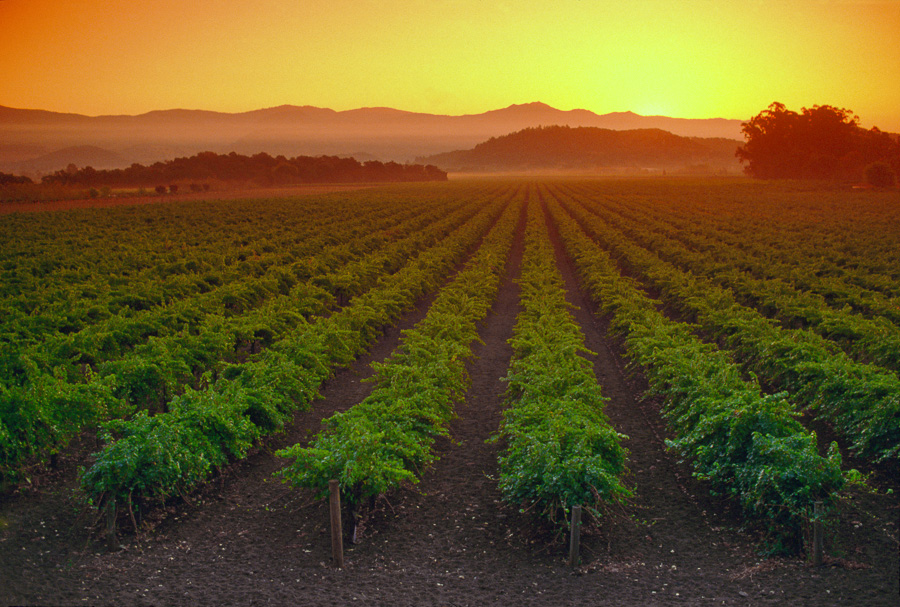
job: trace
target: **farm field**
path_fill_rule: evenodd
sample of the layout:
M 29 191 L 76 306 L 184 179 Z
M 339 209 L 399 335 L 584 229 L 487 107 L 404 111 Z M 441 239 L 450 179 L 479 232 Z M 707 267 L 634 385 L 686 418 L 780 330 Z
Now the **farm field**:
M 722 179 L 502 179 L 498 178 L 259 199 L 202 200 L 5 215 L 0 232 L 0 561 L 0 604 L 575 605 L 895 605 L 900 593 L 898 526 L 900 522 L 900 197 L 896 191 L 855 191 L 827 185 Z M 319 498 L 330 477 L 340 479 L 345 503 L 345 568 L 331 568 L 327 501 Z M 567 566 L 566 517 L 572 505 L 588 510 L 578 567 Z M 825 565 L 809 565 L 810 509 L 816 500 L 825 503 Z M 115 503 L 119 550 L 108 551 L 102 509 Z
M 27 212 L 33 212 L 140 205 L 164 202 L 194 200 L 207 200 L 213 197 L 218 200 L 248 198 L 263 198 L 286 197 L 356 190 L 372 187 L 368 184 L 309 184 L 299 186 L 276 188 L 231 188 L 217 191 L 212 194 L 187 191 L 175 195 L 169 194 L 164 196 L 147 194 L 143 195 L 123 193 L 119 193 L 114 197 L 104 199 L 94 198 L 63 199 L 51 201 L 42 201 L 19 202 L 5 201 L 0 204 L 0 214 Z

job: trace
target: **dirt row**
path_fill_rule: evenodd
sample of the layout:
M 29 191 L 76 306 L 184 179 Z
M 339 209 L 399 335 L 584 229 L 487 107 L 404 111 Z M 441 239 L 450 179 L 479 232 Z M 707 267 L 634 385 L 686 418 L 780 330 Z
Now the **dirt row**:
M 815 570 L 801 559 L 762 558 L 753 530 L 741 530 L 741 519 L 730 503 L 715 498 L 664 445 L 666 433 L 656 401 L 644 399 L 641 374 L 628 371 L 618 342 L 606 335 L 607 320 L 595 312 L 553 234 L 561 269 L 597 375 L 608 399 L 606 412 L 630 451 L 628 480 L 636 495 L 626 507 L 609 513 L 582 537 L 583 565 L 573 570 L 567 566 L 565 538 L 501 500 L 496 481 L 499 445 L 486 442 L 499 426 L 511 349 L 508 344 L 518 310 L 517 277 L 521 261 L 523 223 L 495 306 L 482 326 L 469 369 L 472 384 L 446 439 L 435 445 L 440 458 L 417 485 L 387 496 L 366 519 L 361 543 L 347 546 L 345 568 L 331 567 L 327 504 L 305 491 L 292 490 L 271 476 L 285 463 L 272 455 L 278 447 L 307 440 L 319 429 L 321 420 L 362 400 L 369 391 L 370 362 L 382 360 L 397 346 L 402 331 L 424 317 L 431 300 L 422 301 L 382 338 L 368 355 L 330 380 L 310 412 L 299 413 L 292 427 L 200 492 L 153 514 L 139 536 L 121 536 L 122 549 L 110 554 L 92 526 L 93 513 L 80 507 L 73 494 L 75 466 L 95 446 L 89 442 L 63 458 L 63 472 L 40 487 L 4 498 L 0 506 L 0 604 L 217 605 L 222 604 L 371 605 L 775 605 L 896 605 L 898 600 L 897 497 L 859 493 L 849 496 L 829 531 L 829 565 Z

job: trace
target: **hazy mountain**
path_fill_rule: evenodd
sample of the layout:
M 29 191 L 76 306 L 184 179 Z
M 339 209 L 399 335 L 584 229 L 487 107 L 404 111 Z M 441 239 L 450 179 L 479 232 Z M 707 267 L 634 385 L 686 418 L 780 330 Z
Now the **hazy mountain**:
M 465 172 L 528 171 L 568 171 L 606 169 L 697 169 L 738 171 L 740 166 L 735 157 L 735 151 L 740 142 L 735 139 L 682 137 L 660 129 L 615 130 L 592 127 L 570 127 L 553 126 L 530 128 L 483 142 L 472 149 L 444 153 L 418 159 L 418 161 L 436 165 L 446 171 Z
M 145 163 L 206 151 L 249 154 L 264 152 L 275 155 L 344 155 L 362 151 L 373 158 L 403 162 L 444 151 L 471 147 L 489 138 L 540 125 L 588 126 L 619 130 L 641 128 L 658 128 L 683 136 L 741 138 L 739 120 L 711 119 L 684 119 L 638 115 L 630 112 L 599 115 L 586 110 L 561 111 L 541 103 L 530 103 L 477 114 L 453 116 L 409 112 L 387 108 L 364 108 L 342 111 L 306 106 L 283 106 L 240 113 L 225 113 L 197 110 L 175 110 L 155 111 L 135 116 L 89 116 L 0 107 L 0 171 L 22 162 L 63 149 L 91 146 L 121 155 L 124 167 L 133 162 Z M 63 158 L 62 168 L 69 162 Z
M 70 163 L 80 167 L 90 166 L 96 169 L 104 169 L 121 168 L 132 163 L 130 158 L 121 154 L 90 145 L 68 147 L 22 161 L 4 163 L 17 166 L 16 173 L 37 173 L 46 174 L 67 167 Z

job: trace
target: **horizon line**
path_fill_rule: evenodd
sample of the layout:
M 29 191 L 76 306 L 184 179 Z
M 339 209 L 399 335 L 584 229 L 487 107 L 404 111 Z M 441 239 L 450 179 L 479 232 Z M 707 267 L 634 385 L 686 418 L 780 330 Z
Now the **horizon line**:
M 490 109 L 479 112 L 456 114 L 438 113 L 410 110 L 387 106 L 363 106 L 340 110 L 317 105 L 287 103 L 238 111 L 226 111 L 209 109 L 182 107 L 173 107 L 150 110 L 133 114 L 125 113 L 86 114 L 73 111 L 67 111 L 43 108 L 33 108 L 17 107 L 0 104 L 0 108 L 15 110 L 42 112 L 91 118 L 138 117 L 156 113 L 173 112 L 195 112 L 228 115 L 233 116 L 283 108 L 311 109 L 329 111 L 337 114 L 370 110 L 387 110 L 407 114 L 444 117 L 468 117 L 517 108 L 524 108 L 538 106 L 563 113 L 578 112 L 587 112 L 598 116 L 621 115 L 632 115 L 644 118 L 666 118 L 678 120 L 694 120 L 745 121 L 750 118 L 727 118 L 720 116 L 694 118 L 661 114 L 641 114 L 632 110 L 614 111 L 600 113 L 586 108 L 562 109 L 540 101 L 533 101 L 524 103 L 513 103 L 503 107 Z

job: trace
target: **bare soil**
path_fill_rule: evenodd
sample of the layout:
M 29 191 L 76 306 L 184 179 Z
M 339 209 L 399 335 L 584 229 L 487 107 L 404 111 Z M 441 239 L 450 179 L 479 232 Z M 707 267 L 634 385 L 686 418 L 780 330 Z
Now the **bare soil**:
M 666 430 L 655 401 L 642 398 L 644 386 L 641 374 L 628 372 L 617 341 L 606 336 L 607 319 L 595 312 L 578 285 L 571 266 L 556 243 L 561 268 L 598 377 L 609 400 L 606 410 L 614 426 L 628 437 L 630 483 L 637 494 L 624 509 L 608 512 L 582 536 L 582 566 L 567 567 L 567 545 L 561 534 L 502 501 L 496 485 L 498 444 L 484 442 L 498 429 L 511 350 L 508 344 L 518 309 L 517 275 L 522 253 L 521 237 L 516 243 L 507 276 L 469 364 L 472 385 L 451 426 L 451 437 L 436 444 L 440 458 L 419 483 L 386 497 L 367 515 L 359 545 L 346 544 L 344 569 L 331 567 L 327 503 L 277 482 L 271 475 L 285 463 L 272 454 L 281 446 L 309 439 L 325 417 L 361 401 L 369 391 L 370 362 L 384 359 L 397 345 L 401 331 L 423 317 L 431 300 L 421 302 L 361 360 L 329 381 L 310 412 L 298 414 L 292 427 L 198 493 L 147 516 L 140 534 L 122 533 L 120 550 L 109 553 L 92 520 L 95 515 L 74 499 L 75 467 L 93 447 L 89 440 L 61 457 L 60 472 L 40 478 L 41 486 L 3 497 L 0 503 L 0 604 L 93 605 L 537 605 L 898 605 L 897 496 L 856 491 L 846 499 L 828 530 L 826 567 L 814 568 L 800 558 L 762 558 L 758 536 L 745 529 L 732 504 L 716 499 L 664 445 Z M 896 480 L 875 475 L 873 483 L 897 491 Z

